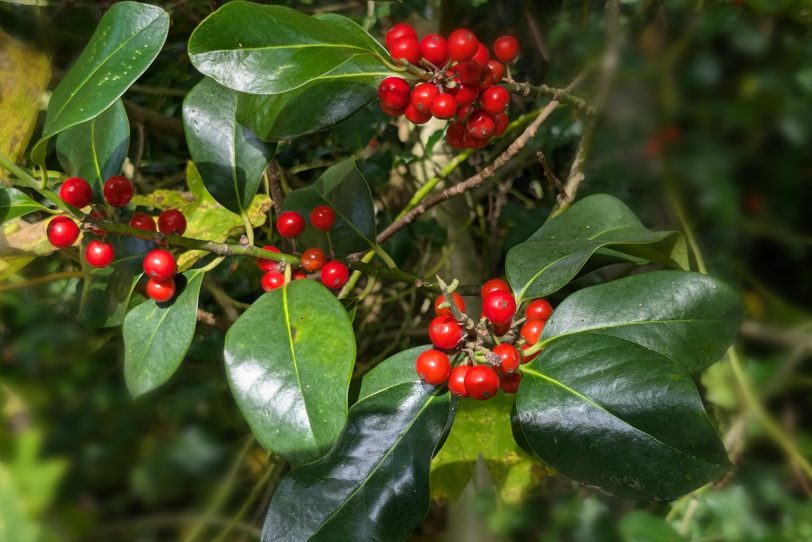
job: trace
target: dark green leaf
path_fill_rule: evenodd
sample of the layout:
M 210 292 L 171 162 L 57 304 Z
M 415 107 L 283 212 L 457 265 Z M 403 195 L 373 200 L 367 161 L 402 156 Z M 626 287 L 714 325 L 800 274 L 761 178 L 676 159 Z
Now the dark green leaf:
M 17 189 L 0 186 L 0 224 L 36 211 L 42 210 L 45 208 Z
M 355 341 L 350 320 L 342 306 L 331 292 L 315 281 L 295 281 L 284 287 L 264 294 L 241 316 L 228 332 L 225 343 L 225 362 L 230 385 L 238 405 L 260 443 L 294 463 L 301 463 L 320 457 L 333 443 L 343 427 L 347 412 L 347 392 L 355 356 Z
M 609 195 L 599 194 L 587 197 L 576 203 L 564 213 L 541 227 L 526 241 L 512 248 L 507 254 L 506 271 L 509 281 L 519 300 L 545 296 L 558 290 L 572 280 L 595 252 L 606 246 L 615 251 L 677 268 L 687 269 L 687 252 L 684 240 L 678 232 L 653 232 L 644 228 L 629 208 L 619 200 Z
M 198 270 L 191 270 L 175 278 L 177 290 L 176 298 L 167 303 L 157 303 L 150 299 L 128 312 L 123 324 L 123 335 L 125 347 L 124 372 L 128 389 L 134 397 L 144 394 L 167 382 L 181 364 L 192 341 L 196 326 L 199 293 L 205 273 Z
M 268 149 L 251 130 L 238 123 L 235 117 L 237 108 L 237 93 L 217 84 L 213 79 L 205 78 L 188 93 L 183 106 L 183 116 L 186 138 L 190 153 L 202 177 L 207 189 L 216 200 L 228 209 L 240 215 L 249 205 L 256 193 L 264 170 L 272 156 Z
M 269 508 L 263 531 L 262 542 L 377 540 L 393 542 L 407 539 L 429 510 L 429 464 L 453 419 L 453 404 L 448 393 L 436 395 L 435 389 L 422 383 L 414 371 L 416 356 L 425 348 L 417 348 L 393 356 L 374 369 L 364 380 L 372 379 L 361 399 L 350 410 L 347 425 L 336 444 L 324 458 L 294 470 L 280 482 Z M 404 378 L 407 367 L 412 377 Z
M 516 409 L 513 419 L 514 432 L 522 435 L 516 440 L 530 446 L 527 450 L 578 482 L 599 487 L 619 497 L 642 500 L 663 500 L 675 498 L 722 476 L 730 467 L 724 448 L 704 410 L 695 385 L 688 374 L 675 362 L 639 345 L 615 337 L 585 333 L 577 336 L 563 338 L 549 345 L 537 359 L 522 368 L 523 378 L 516 400 Z

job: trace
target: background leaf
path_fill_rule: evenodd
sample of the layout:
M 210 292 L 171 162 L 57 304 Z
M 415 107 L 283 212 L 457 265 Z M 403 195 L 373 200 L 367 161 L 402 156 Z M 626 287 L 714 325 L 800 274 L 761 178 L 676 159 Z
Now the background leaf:
M 14 188 L 7 188 L 0 186 L 0 224 L 28 214 L 37 211 L 45 209 L 42 205 L 33 200 L 24 193 Z
M 5 467 L 0 462 L 0 540 L 20 542 L 36 542 L 39 538 L 39 530 L 37 526 L 25 513 L 22 499 Z

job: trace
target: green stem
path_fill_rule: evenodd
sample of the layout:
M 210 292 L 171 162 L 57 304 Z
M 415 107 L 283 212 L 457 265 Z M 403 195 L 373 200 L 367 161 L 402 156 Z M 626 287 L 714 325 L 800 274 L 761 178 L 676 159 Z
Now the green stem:
M 17 165 L 8 157 L 0 153 L 0 166 L 6 169 L 16 176 L 18 180 L 15 184 L 34 190 L 55 205 L 55 206 L 78 219 L 83 219 L 85 215 L 81 210 L 69 205 L 63 201 L 52 191 L 42 187 L 38 181 Z

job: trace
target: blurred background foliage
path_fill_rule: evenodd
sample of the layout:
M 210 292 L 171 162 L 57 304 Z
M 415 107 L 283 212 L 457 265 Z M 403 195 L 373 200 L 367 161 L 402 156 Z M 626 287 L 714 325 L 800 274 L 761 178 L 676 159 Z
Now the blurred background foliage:
M 623 43 L 621 64 L 579 196 L 605 191 L 622 199 L 653 229 L 691 229 L 710 272 L 741 288 L 749 311 L 739 342 L 754 403 L 747 400 L 726 359 L 707 370 L 697 383 L 737 468 L 724 479 L 672 503 L 635 503 L 613 499 L 554 475 L 510 445 L 505 404 L 468 405 L 433 470 L 433 509 L 413 540 L 743 541 L 812 540 L 812 482 L 785 451 L 790 445 L 808 459 L 812 454 L 812 250 L 812 3 L 808 0 L 623 0 Z M 255 444 L 230 395 L 222 367 L 223 328 L 259 293 L 259 274 L 251 261 L 235 262 L 208 275 L 200 302 L 217 320 L 199 324 L 189 357 L 168 385 L 134 402 L 126 392 L 122 372 L 122 343 L 118 329 L 92 329 L 75 322 L 78 264 L 61 256 L 19 260 L 4 254 L 0 267 L 0 540 L 11 542 L 79 540 L 256 540 L 274 484 L 288 468 Z M 557 175 L 564 179 L 583 125 L 569 108 L 559 108 L 523 152 L 482 190 L 441 206 L 389 242 L 387 249 L 403 267 L 426 277 L 438 272 L 471 285 L 500 272 L 505 252 L 542 223 L 556 198 L 535 157 L 542 150 Z M 597 61 L 605 44 L 603 3 L 585 0 L 456 0 L 373 2 L 285 2 L 309 13 L 331 11 L 354 17 L 378 37 L 394 22 L 408 20 L 423 34 L 466 25 L 487 42 L 506 32 L 519 36 L 523 53 L 513 72 L 517 80 L 564 87 L 578 72 Z M 0 52 L 4 61 L 0 116 L 1 152 L 20 155 L 39 122 L 50 57 L 51 88 L 79 54 L 110 1 L 7 1 L 0 4 Z M 277 156 L 286 188 L 304 186 L 335 161 L 354 154 L 375 192 L 380 219 L 385 223 L 450 155 L 432 136 L 436 124 L 415 132 L 382 116 L 374 104 L 336 129 L 280 144 Z M 220 1 L 157 1 L 173 16 L 169 39 L 157 62 L 124 97 L 133 131 L 128 166 L 140 172 L 138 192 L 185 188 L 187 152 L 179 119 L 183 96 L 199 79 L 185 52 L 189 33 Z M 386 284 L 361 282 L 362 299 L 353 304 L 358 342 L 357 377 L 389 354 L 422 341 L 430 303 L 421 291 Z M 492 160 L 510 141 L 504 138 L 459 166 L 451 181 L 464 179 Z M 552 298 L 557 302 L 574 288 L 631 271 L 619 265 L 597 276 L 589 274 Z M 513 98 L 511 118 L 543 105 Z M 764 408 L 780 431 L 780 437 L 766 430 L 757 408 Z M 587 82 L 576 92 L 588 97 L 595 91 Z M 0 242 L 20 233 L 5 228 Z

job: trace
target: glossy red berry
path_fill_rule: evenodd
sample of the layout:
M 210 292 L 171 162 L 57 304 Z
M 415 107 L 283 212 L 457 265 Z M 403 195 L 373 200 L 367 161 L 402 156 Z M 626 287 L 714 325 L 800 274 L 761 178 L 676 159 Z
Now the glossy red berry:
M 419 45 L 416 39 L 408 37 L 403 37 L 394 41 L 391 47 L 389 48 L 391 56 L 396 60 L 404 60 L 413 65 L 417 65 L 419 62 L 421 57 Z
M 522 378 L 522 374 L 518 372 L 511 374 L 504 374 L 500 376 L 500 386 L 503 392 L 512 394 L 517 392 L 520 383 Z
M 510 100 L 510 94 L 503 86 L 495 85 L 484 90 L 480 95 L 479 101 L 481 106 L 484 110 L 492 115 L 497 115 L 504 112 L 507 107 Z
M 546 322 L 551 316 L 553 312 L 553 309 L 549 302 L 545 299 L 537 299 L 529 303 L 525 310 L 525 315 L 528 320 L 539 319 Z
M 411 94 L 411 104 L 420 112 L 426 114 L 430 114 L 434 100 L 438 95 L 439 91 L 436 85 L 432 83 L 421 83 L 416 85 Z
M 519 44 L 516 38 L 509 35 L 505 35 L 496 39 L 493 46 L 494 56 L 500 61 L 507 64 L 512 63 L 518 55 L 519 51 Z
M 465 139 L 465 144 L 467 148 L 474 149 L 481 149 L 487 146 L 490 141 L 490 138 L 486 138 L 482 139 L 475 137 L 471 136 L 466 130 Z
M 422 38 L 419 44 L 419 49 L 421 54 L 424 59 L 438 67 L 443 67 L 449 59 L 447 43 L 444 37 L 437 34 L 428 34 Z
M 465 148 L 465 144 L 464 140 L 466 131 L 464 125 L 460 122 L 453 122 L 448 125 L 446 133 L 446 141 L 454 148 L 460 149 Z
M 301 234 L 305 227 L 305 220 L 298 212 L 292 211 L 285 211 L 279 215 L 276 221 L 276 228 L 279 234 L 283 237 L 291 239 L 296 237 Z
M 469 106 L 475 102 L 478 96 L 478 89 L 468 86 L 463 85 L 450 90 L 449 91 L 455 98 L 459 107 Z
M 185 233 L 187 226 L 187 222 L 183 213 L 176 209 L 168 209 L 161 213 L 158 218 L 158 228 L 160 232 L 166 235 L 182 235 Z
M 90 185 L 84 179 L 73 177 L 67 179 L 60 188 L 59 196 L 65 202 L 75 207 L 82 208 L 90 204 L 93 196 L 93 191 Z
M 477 109 L 470 113 L 466 122 L 467 133 L 471 136 L 478 139 L 486 139 L 490 138 L 494 131 L 495 127 L 495 122 L 492 116 L 482 109 Z
M 112 176 L 104 183 L 103 190 L 103 194 L 106 201 L 113 207 L 125 207 L 130 201 L 134 194 L 134 186 L 126 177 L 120 176 Z
M 501 291 L 494 292 L 486 296 L 482 301 L 482 315 L 496 325 L 503 325 L 509 323 L 512 319 L 516 310 L 516 305 L 514 296 L 508 292 Z
M 256 260 L 258 268 L 265 272 L 274 271 L 278 271 L 279 267 L 279 262 L 272 260 L 265 259 L 261 258 L 257 258 Z M 263 251 L 264 250 L 276 253 L 280 253 L 280 251 L 276 246 L 267 245 L 263 247 Z
M 499 378 L 495 371 L 490 367 L 486 365 L 478 365 L 470 368 L 465 377 L 464 382 L 467 396 L 477 400 L 484 400 L 494 396 L 499 388 Z
M 302 267 L 308 272 L 315 272 L 322 268 L 326 260 L 326 255 L 322 249 L 314 247 L 306 250 L 302 253 L 301 260 Z
M 455 98 L 451 94 L 445 93 L 441 93 L 436 96 L 433 101 L 431 107 L 431 113 L 435 118 L 442 119 L 450 119 L 455 116 L 457 108 L 457 103 Z
M 471 59 L 472 61 L 477 63 L 480 67 L 484 69 L 488 64 L 490 57 L 487 47 L 483 43 L 478 43 L 477 50 Z
M 482 74 L 479 80 L 478 85 L 479 89 L 483 90 L 488 88 L 494 84 L 493 78 L 493 74 L 488 66 L 487 66 L 482 70 Z
M 416 32 L 412 26 L 406 23 L 397 23 L 385 34 L 385 41 L 387 48 L 391 48 L 395 41 L 401 38 L 406 37 L 416 40 L 418 37 Z
M 411 103 L 405 108 L 404 113 L 405 117 L 414 124 L 419 125 L 425 124 L 427 122 L 431 119 L 431 112 L 424 113 L 418 110 L 414 104 Z
M 465 85 L 473 85 L 478 83 L 482 73 L 482 66 L 472 60 L 458 63 L 455 69 L 461 82 Z
M 521 359 L 521 355 L 516 347 L 508 343 L 500 343 L 493 348 L 493 353 L 500 357 L 500 367 L 503 372 L 508 374 L 516 371 L 520 365 Z
M 445 383 L 448 379 L 451 372 L 450 362 L 448 356 L 444 353 L 434 349 L 430 349 L 420 354 L 416 361 L 416 370 L 421 379 L 428 384 L 435 386 Z
M 318 205 L 311 211 L 310 218 L 311 224 L 316 228 L 322 231 L 328 231 L 332 229 L 336 219 L 336 213 L 329 205 Z
M 152 216 L 145 213 L 135 213 L 131 218 L 129 223 L 130 227 L 147 232 L 156 232 L 156 225 L 155 221 Z
M 468 395 L 465 388 L 465 378 L 471 367 L 467 365 L 458 365 L 452 369 L 448 381 L 448 387 L 450 392 L 460 397 L 464 397 Z
M 455 348 L 463 338 L 464 333 L 462 328 L 452 316 L 436 316 L 431 322 L 429 326 L 429 336 L 432 343 L 438 348 L 445 350 L 449 350 Z
M 330 289 L 338 289 L 345 285 L 349 277 L 349 269 L 341 262 L 335 260 L 325 263 L 321 269 L 320 275 L 322 283 Z
M 438 316 L 452 316 L 450 308 L 439 308 L 440 305 L 445 302 L 445 295 L 439 295 L 436 299 L 434 303 L 435 314 Z M 454 304 L 460 312 L 464 313 L 466 309 L 465 303 L 461 296 L 456 292 L 452 292 L 451 296 Z
M 150 278 L 160 281 L 165 281 L 175 276 L 177 272 L 177 266 L 174 258 L 172 254 L 166 250 L 162 249 L 155 249 L 147 253 L 143 261 L 143 268 L 146 275 Z
M 378 85 L 378 94 L 381 106 L 395 110 L 402 110 L 409 102 L 411 89 L 409 83 L 404 79 L 397 77 L 387 77 Z
M 537 343 L 545 325 L 545 321 L 540 319 L 532 319 L 526 321 L 523 325 L 520 332 L 521 337 L 525 340 L 528 345 L 534 345 Z
M 55 216 L 49 223 L 47 229 L 47 236 L 50 243 L 57 248 L 67 248 L 74 244 L 78 237 L 80 232 L 79 228 L 75 222 L 66 216 Z
M 404 114 L 405 110 L 405 107 L 401 108 L 392 108 L 388 107 L 381 103 L 381 109 L 383 113 L 390 117 L 396 118 Z
M 480 291 L 480 295 L 483 299 L 493 292 L 499 291 L 510 292 L 510 287 L 504 280 L 500 279 L 490 279 L 482 285 Z
M 164 281 L 160 281 L 152 279 L 148 279 L 146 286 L 146 292 L 149 297 L 159 303 L 167 302 L 174 297 L 176 289 L 175 283 L 173 277 Z
M 495 127 L 494 128 L 493 136 L 499 136 L 503 134 L 506 130 L 509 124 L 509 119 L 505 112 L 494 116 Z
M 476 54 L 478 47 L 478 41 L 476 37 L 470 30 L 464 29 L 456 29 L 449 35 L 447 43 L 449 55 L 451 59 L 459 62 L 463 62 L 471 59 Z
M 114 250 L 111 244 L 98 240 L 91 240 L 88 244 L 85 251 L 85 260 L 90 266 L 100 268 L 105 267 L 111 264 L 114 258 Z
M 267 292 L 278 288 L 284 286 L 285 280 L 284 274 L 280 272 L 276 271 L 270 271 L 265 273 L 262 277 L 261 281 L 261 285 L 264 291 Z
M 505 70 L 504 65 L 500 62 L 496 60 L 488 60 L 488 68 L 489 68 L 493 78 L 493 83 L 498 83 L 503 79 Z

